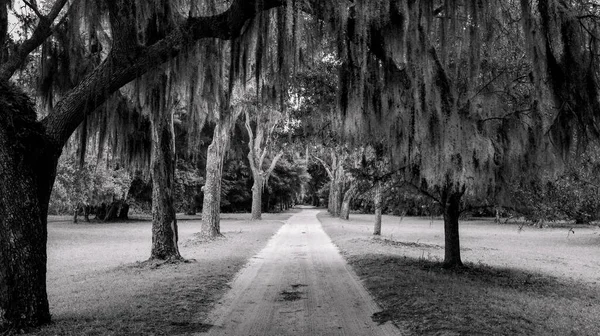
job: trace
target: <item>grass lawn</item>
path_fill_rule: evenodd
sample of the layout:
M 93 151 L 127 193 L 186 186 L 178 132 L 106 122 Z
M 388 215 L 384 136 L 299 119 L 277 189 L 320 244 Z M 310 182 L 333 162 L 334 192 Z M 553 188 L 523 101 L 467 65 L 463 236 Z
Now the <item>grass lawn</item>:
M 418 218 L 384 216 L 381 239 L 371 236 L 373 225 L 373 215 L 351 215 L 350 222 L 332 218 L 324 212 L 318 216 L 325 230 L 339 248 L 383 310 L 372 317 L 379 322 L 392 321 L 399 326 L 419 335 L 600 335 L 600 231 L 599 227 L 577 228 L 572 233 L 567 229 L 541 229 L 526 227 L 521 231 L 517 225 L 497 225 L 490 221 L 461 221 L 461 243 L 463 261 L 467 267 L 457 270 L 446 270 L 441 267 L 443 256 L 443 221 Z
M 156 266 L 140 263 L 150 257 L 151 225 L 149 221 L 132 221 L 125 223 L 109 223 L 75 224 L 55 218 L 50 218 L 48 248 L 48 293 L 54 324 L 33 332 L 33 335 L 184 335 L 205 330 L 210 327 L 202 323 L 215 302 L 228 290 L 228 283 L 249 258 L 259 251 L 292 213 L 264 214 L 262 221 L 250 222 L 248 214 L 223 214 L 221 228 L 225 238 L 208 242 L 199 240 L 195 235 L 200 229 L 199 216 L 179 220 L 180 248 L 181 255 L 192 262 Z

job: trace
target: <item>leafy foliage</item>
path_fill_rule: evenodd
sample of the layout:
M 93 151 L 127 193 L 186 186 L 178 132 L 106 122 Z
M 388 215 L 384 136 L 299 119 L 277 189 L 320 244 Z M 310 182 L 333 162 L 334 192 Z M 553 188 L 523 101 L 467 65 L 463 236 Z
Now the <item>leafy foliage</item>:
M 49 207 L 49 214 L 64 214 L 72 212 L 78 205 L 96 205 L 105 202 L 111 202 L 115 200 L 123 200 L 127 198 L 132 179 L 130 175 L 126 169 L 118 167 L 112 168 L 104 162 L 92 161 L 81 163 L 76 159 L 68 156 L 63 156 L 60 160 L 57 169 L 56 181 L 51 196 Z
M 200 189 L 204 183 L 204 180 L 200 173 L 199 169 L 185 162 L 180 162 L 175 172 L 175 183 L 174 198 L 176 211 L 182 211 L 189 214 L 193 214 L 195 213 L 199 203 L 199 199 Z
M 511 193 L 515 201 L 515 210 L 524 215 L 527 220 L 540 223 L 559 220 L 571 220 L 577 223 L 587 223 L 600 219 L 600 179 L 598 174 L 600 170 L 600 155 L 590 149 L 581 159 L 568 165 L 562 173 L 554 178 L 547 176 L 542 176 L 527 183 L 516 184 L 512 186 Z
M 268 211 L 275 211 L 280 204 L 287 202 L 291 203 L 296 201 L 299 196 L 303 184 L 307 182 L 310 178 L 303 164 L 288 159 L 283 157 L 275 168 L 263 192 L 262 205 L 263 210 Z M 252 176 L 251 171 L 246 160 L 232 158 L 226 162 L 224 169 L 223 176 L 221 207 L 221 212 L 250 212 L 252 201 Z
M 263 198 L 263 207 L 271 211 L 275 209 L 277 205 L 291 204 L 291 203 L 296 201 L 299 197 L 302 186 L 310 180 L 310 176 L 307 172 L 304 164 L 288 158 L 282 158 L 279 163 L 275 168 L 271 177 L 268 182 L 267 187 L 266 194 Z
M 309 163 L 307 172 L 311 178 L 306 184 L 305 197 L 304 203 L 310 204 L 314 206 L 327 206 L 329 189 L 329 177 L 326 170 L 320 162 L 310 161 Z
M 242 159 L 232 158 L 225 163 L 224 168 L 221 192 L 221 211 L 226 212 L 247 212 L 251 209 L 252 195 L 251 189 L 252 185 L 252 174 L 247 162 L 247 160 Z

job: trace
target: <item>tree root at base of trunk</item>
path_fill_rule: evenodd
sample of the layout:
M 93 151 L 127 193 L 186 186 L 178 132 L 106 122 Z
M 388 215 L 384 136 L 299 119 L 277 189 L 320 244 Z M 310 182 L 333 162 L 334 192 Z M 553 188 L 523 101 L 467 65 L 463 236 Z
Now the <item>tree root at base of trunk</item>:
M 194 235 L 195 240 L 201 242 L 207 242 L 224 239 L 228 238 L 224 235 L 225 234 L 219 233 L 214 236 L 209 236 L 203 235 L 200 233 L 198 233 Z
M 186 263 L 192 263 L 196 261 L 195 259 L 186 259 L 180 256 L 178 257 L 173 256 L 166 259 L 150 258 L 147 260 L 141 262 L 137 262 L 134 267 L 141 268 L 156 269 L 166 265 L 172 265 Z

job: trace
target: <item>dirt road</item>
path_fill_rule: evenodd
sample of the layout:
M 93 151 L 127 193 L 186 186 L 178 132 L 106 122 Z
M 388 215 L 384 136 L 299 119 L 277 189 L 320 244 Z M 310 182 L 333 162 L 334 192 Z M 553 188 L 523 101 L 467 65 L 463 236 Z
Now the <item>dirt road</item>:
M 318 210 L 304 209 L 299 213 L 294 215 L 272 238 L 264 249 L 254 257 L 238 275 L 232 284 L 232 288 L 211 314 L 208 322 L 214 325 L 207 334 L 211 335 L 270 336 L 281 335 L 402 335 L 400 331 L 391 324 L 378 325 L 371 320 L 371 315 L 378 310 L 377 306 L 357 279 L 322 228 L 316 216 Z

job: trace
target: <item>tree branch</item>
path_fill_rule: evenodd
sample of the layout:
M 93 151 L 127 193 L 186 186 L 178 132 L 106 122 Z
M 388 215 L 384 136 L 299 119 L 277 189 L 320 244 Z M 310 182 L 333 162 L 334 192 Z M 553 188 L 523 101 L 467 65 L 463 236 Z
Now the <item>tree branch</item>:
M 433 200 L 439 204 L 442 205 L 443 203 L 440 199 L 436 197 L 428 191 L 427 190 L 415 185 L 414 183 L 407 181 L 406 180 L 406 185 L 408 185 L 412 187 L 419 192 Z
M 260 12 L 283 5 L 287 0 L 233 0 L 229 8 L 218 15 L 199 17 L 190 17 L 178 27 L 174 27 L 164 38 L 149 46 L 139 46 L 136 41 L 131 41 L 131 54 L 117 55 L 111 51 L 105 60 L 56 104 L 54 110 L 42 121 L 49 139 L 57 146 L 62 147 L 84 118 L 102 104 L 118 89 L 153 68 L 179 55 L 199 39 L 207 38 L 230 39 L 240 36 L 247 22 Z M 21 66 L 28 54 L 40 45 L 52 32 L 49 24 L 40 22 L 31 39 L 23 43 L 15 57 L 0 67 L 0 78 L 8 79 Z M 313 11 L 322 16 L 326 11 L 320 9 L 332 9 L 334 5 L 328 2 L 312 0 L 308 6 L 312 6 Z M 46 17 L 54 20 L 68 0 L 57 0 L 50 13 Z M 385 55 L 380 55 L 381 59 L 386 59 Z
M 501 120 L 499 121 L 505 120 L 509 117 L 514 115 L 525 114 L 528 112 L 531 112 L 532 108 L 526 108 L 528 109 L 517 110 L 506 114 L 502 116 L 496 117 L 491 117 L 483 119 L 480 120 L 481 123 L 488 121 L 497 120 Z
M 466 212 L 477 210 L 488 209 L 496 206 L 494 205 L 478 205 L 476 206 L 472 205 L 468 205 L 470 206 L 463 207 L 459 210 L 459 214 L 461 214 L 461 215 Z
M 221 14 L 209 17 L 190 17 L 187 21 L 185 29 L 190 32 L 193 39 L 198 39 L 206 37 L 212 37 L 225 40 L 229 40 L 239 36 L 247 20 L 253 17 L 259 12 L 284 5 L 285 0 L 234 0 L 229 9 Z
M 164 38 L 149 46 L 139 46 L 136 41 L 129 41 L 131 46 L 126 55 L 117 54 L 112 50 L 104 61 L 63 98 L 43 121 L 46 132 L 52 142 L 56 145 L 62 147 L 87 114 L 91 113 L 102 104 L 117 90 L 134 79 L 142 75 L 151 69 L 179 55 L 199 39 L 208 38 L 230 39 L 239 36 L 244 25 L 260 11 L 280 6 L 283 1 L 276 0 L 234 0 L 229 9 L 222 13 L 214 16 L 190 18 L 180 26 L 175 28 Z M 263 5 L 259 9 L 257 5 L 258 1 Z M 59 4 L 68 0 L 59 0 Z M 135 21 L 128 24 L 134 25 Z
M 26 0 L 22 0 L 26 6 L 30 8 L 35 13 L 38 18 L 43 19 L 44 17 L 44 15 L 40 12 L 39 11 L 37 5 Z
M 15 71 L 21 67 L 30 53 L 41 45 L 48 37 L 52 35 L 53 31 L 52 25 L 68 1 L 69 0 L 57 0 L 52 7 L 49 13 L 46 16 L 39 14 L 39 21 L 30 38 L 22 42 L 17 48 L 15 53 L 4 63 L 0 67 L 0 80 L 7 80 L 11 78 Z M 36 14 L 40 13 L 36 10 Z
M 277 163 L 284 153 L 281 149 L 273 159 L 269 167 L 265 173 L 264 184 L 265 185 L 267 185 L 269 177 L 270 177 L 272 172 L 276 166 Z
M 332 171 L 328 166 L 326 162 L 320 158 L 313 154 L 313 156 L 316 160 L 320 162 L 326 171 L 330 178 L 331 179 L 333 180 L 334 178 Z
M 257 168 L 256 165 L 256 158 L 254 150 L 254 137 L 252 129 L 250 123 L 250 118 L 248 110 L 244 110 L 245 118 L 245 126 L 249 136 L 248 148 L 249 148 L 248 158 L 250 162 L 250 167 L 253 172 L 255 172 Z

